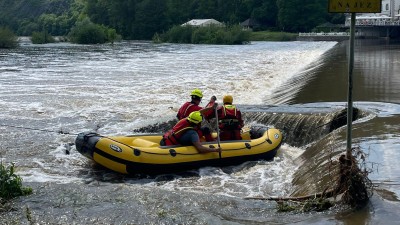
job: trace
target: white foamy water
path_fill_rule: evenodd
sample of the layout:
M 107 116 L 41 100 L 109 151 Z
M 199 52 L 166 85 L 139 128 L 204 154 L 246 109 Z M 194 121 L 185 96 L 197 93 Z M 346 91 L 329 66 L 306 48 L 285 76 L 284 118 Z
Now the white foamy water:
M 292 147 L 287 145 L 282 145 L 273 161 L 262 161 L 245 163 L 239 166 L 234 167 L 227 172 L 220 168 L 209 167 L 201 168 L 198 176 L 175 179 L 168 182 L 151 182 L 146 185 L 161 187 L 173 191 L 179 190 L 231 196 L 237 196 L 244 197 L 249 196 L 253 197 L 260 196 L 264 197 L 269 196 L 285 196 L 289 194 L 290 190 L 293 172 L 298 168 L 294 161 L 304 150 Z
M 177 110 L 183 102 L 189 100 L 189 92 L 195 88 L 202 89 L 204 96 L 202 104 L 204 106 L 212 95 L 216 95 L 219 102 L 224 94 L 233 94 L 235 104 L 270 104 L 263 100 L 289 79 L 334 46 L 337 42 L 255 42 L 249 45 L 237 46 L 154 44 L 147 42 L 125 42 L 112 45 L 81 46 L 69 44 L 49 45 L 24 45 L 16 50 L 0 50 L 0 112 L 1 124 L 57 131 L 66 131 L 73 134 L 97 128 L 99 133 L 107 135 L 130 134 L 133 129 L 174 118 Z M 70 155 L 66 155 L 64 144 L 73 142 L 75 136 L 68 136 L 5 126 L 0 126 L 0 136 L 3 146 L 0 157 L 4 160 L 17 162 L 24 181 L 53 182 L 76 182 L 82 179 L 78 174 L 83 168 L 88 169 L 87 160 L 72 148 Z M 229 195 L 244 195 L 248 196 L 267 195 L 280 195 L 290 181 L 294 167 L 290 164 L 294 157 L 287 152 L 299 152 L 290 146 L 283 146 L 277 158 L 272 162 L 260 162 L 253 166 L 231 173 L 225 173 L 216 168 L 204 168 L 199 171 L 200 176 L 188 181 L 184 178 L 162 184 L 167 190 L 176 188 L 205 191 L 211 185 L 220 192 Z M 261 185 L 268 189 L 260 190 Z

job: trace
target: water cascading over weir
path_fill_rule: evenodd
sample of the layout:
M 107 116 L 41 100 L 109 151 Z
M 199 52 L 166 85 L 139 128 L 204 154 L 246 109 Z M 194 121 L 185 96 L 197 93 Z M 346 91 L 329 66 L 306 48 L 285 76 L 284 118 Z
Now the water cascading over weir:
M 337 109 L 327 108 L 315 108 L 307 106 L 297 105 L 291 106 L 270 106 L 254 108 L 250 106 L 242 106 L 243 110 L 243 116 L 246 124 L 255 123 L 271 126 L 279 129 L 284 133 L 283 142 L 295 147 L 301 147 L 318 140 L 323 136 L 347 124 L 347 112 L 346 108 Z M 357 108 L 353 109 L 353 120 L 356 120 L 360 116 Z
M 244 115 L 247 123 L 253 122 L 270 126 L 280 129 L 283 134 L 283 142 L 294 147 L 300 147 L 305 149 L 304 153 L 296 159 L 296 164 L 300 167 L 294 172 L 292 183 L 293 187 L 290 196 L 295 197 L 311 195 L 327 191 L 327 188 L 336 186 L 339 175 L 339 167 L 333 166 L 332 161 L 346 150 L 345 143 L 338 140 L 337 136 L 343 135 L 343 129 L 338 129 L 347 125 L 347 108 L 343 107 L 336 107 L 309 104 L 306 105 L 276 106 L 254 107 L 243 107 L 246 109 Z M 361 110 L 354 108 L 352 117 L 353 121 L 366 116 Z

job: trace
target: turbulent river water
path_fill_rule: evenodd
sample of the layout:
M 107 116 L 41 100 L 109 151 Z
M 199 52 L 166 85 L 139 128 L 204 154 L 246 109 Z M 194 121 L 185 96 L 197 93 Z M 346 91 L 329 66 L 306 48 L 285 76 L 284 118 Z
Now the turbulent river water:
M 317 185 L 319 176 L 326 173 L 321 156 L 334 147 L 337 153 L 344 151 L 346 144 L 346 128 L 341 127 L 330 132 L 318 130 L 325 119 L 346 107 L 347 97 L 348 42 L 254 42 L 248 45 L 238 46 L 155 44 L 148 42 L 129 41 L 108 45 L 75 45 L 67 43 L 34 45 L 22 40 L 20 48 L 9 50 L 0 49 L 0 158 L 3 164 L 14 163 L 24 185 L 33 187 L 33 194 L 13 200 L 14 210 L 0 213 L 0 224 L 396 224 L 399 220 L 400 170 L 397 163 L 400 158 L 399 148 L 400 96 L 400 47 L 398 43 L 378 40 L 370 41 L 363 40 L 356 43 L 354 78 L 354 105 L 363 115 L 353 123 L 353 142 L 368 154 L 367 165 L 373 170 L 369 176 L 376 187 L 369 205 L 361 210 L 353 211 L 336 207 L 324 213 L 278 213 L 275 202 L 243 199 L 255 196 L 284 196 L 313 189 Z M 247 123 L 264 123 L 284 130 L 285 141 L 274 161 L 257 161 L 227 168 L 207 167 L 179 174 L 169 174 L 152 177 L 141 176 L 128 177 L 111 172 L 94 164 L 74 150 L 73 144 L 77 133 L 92 130 L 105 135 L 128 134 L 174 119 L 178 107 L 189 98 L 189 92 L 195 88 L 202 89 L 205 96 L 202 105 L 214 94 L 220 102 L 223 95 L 228 93 L 234 95 L 234 101 L 243 111 Z M 299 183 L 302 177 L 308 178 Z

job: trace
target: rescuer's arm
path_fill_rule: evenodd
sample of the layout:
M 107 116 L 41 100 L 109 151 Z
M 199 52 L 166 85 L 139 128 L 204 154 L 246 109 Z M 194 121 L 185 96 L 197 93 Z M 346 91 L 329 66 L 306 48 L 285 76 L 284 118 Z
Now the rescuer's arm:
M 209 148 L 202 145 L 200 141 L 195 141 L 197 142 L 193 142 L 193 144 L 197 150 L 201 153 L 217 152 L 220 152 L 221 150 L 221 148 L 220 147 L 216 148 Z

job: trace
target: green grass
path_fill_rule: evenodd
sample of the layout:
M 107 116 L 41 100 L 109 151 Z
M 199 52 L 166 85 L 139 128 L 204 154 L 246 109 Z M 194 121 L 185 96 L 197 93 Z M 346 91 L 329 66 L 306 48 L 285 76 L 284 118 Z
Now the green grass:
M 298 35 L 297 33 L 277 32 L 263 31 L 259 31 L 257 32 L 251 32 L 250 37 L 250 41 L 295 41 Z

